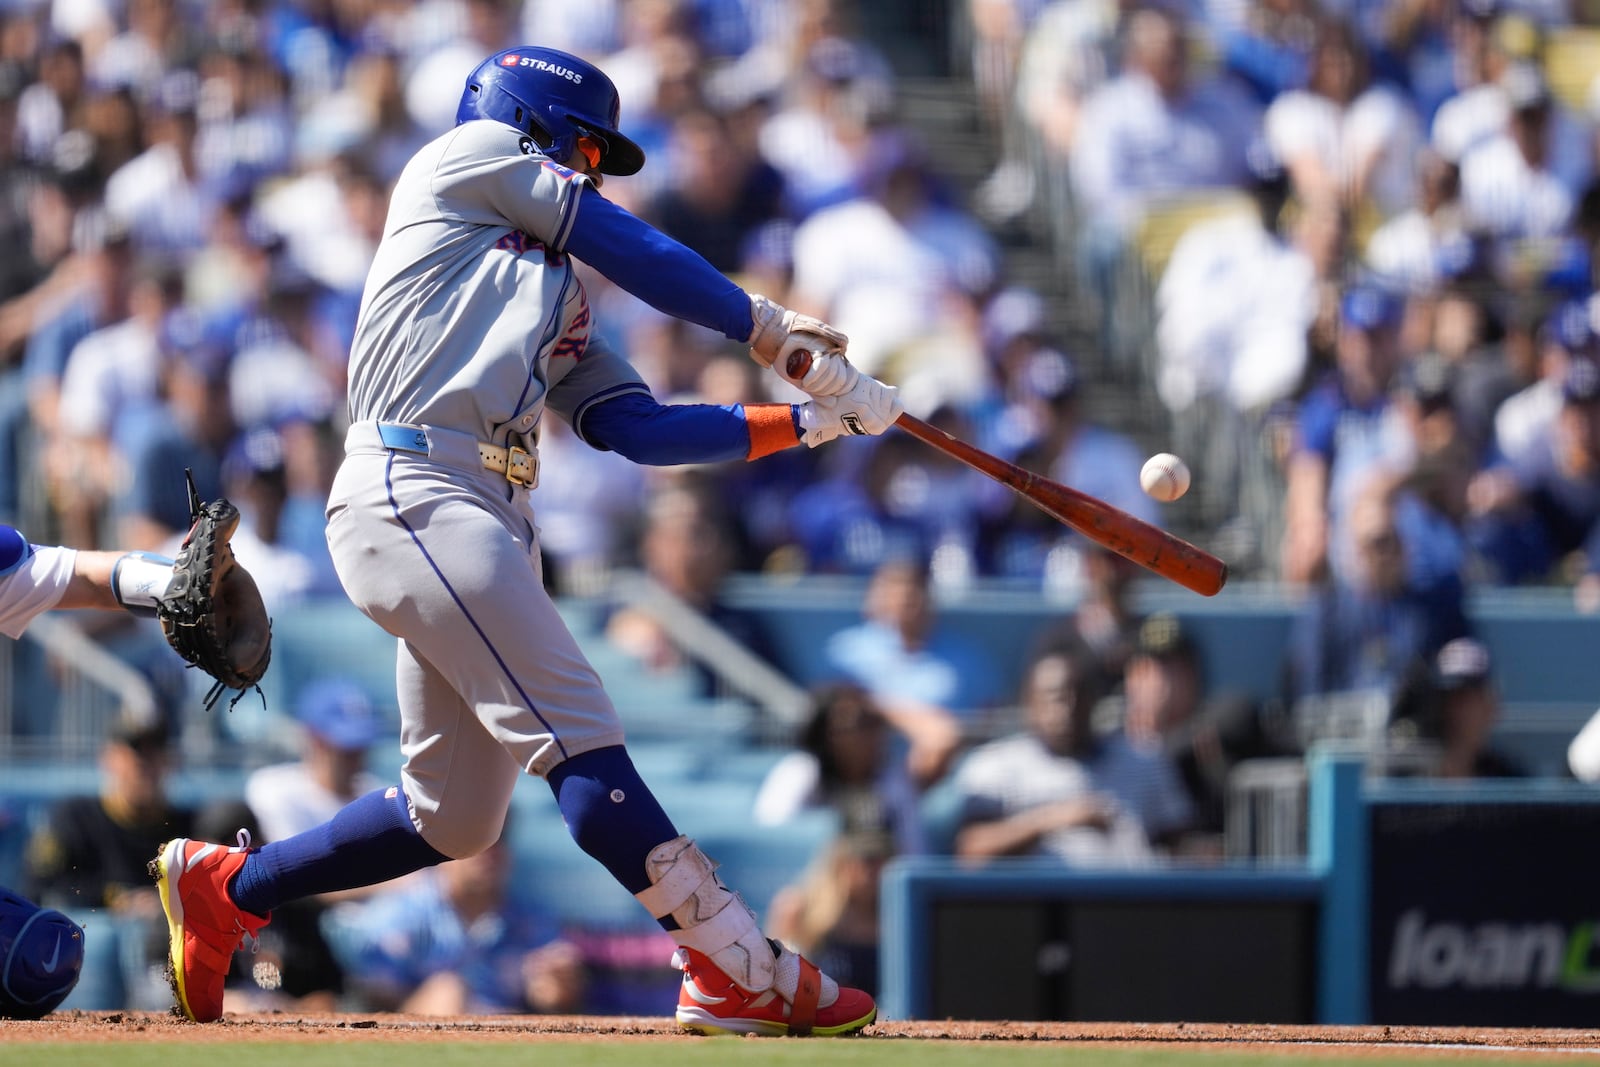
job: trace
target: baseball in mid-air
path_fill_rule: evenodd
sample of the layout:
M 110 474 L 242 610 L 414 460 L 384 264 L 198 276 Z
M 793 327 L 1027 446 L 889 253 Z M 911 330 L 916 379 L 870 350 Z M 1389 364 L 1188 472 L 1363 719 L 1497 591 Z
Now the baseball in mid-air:
M 1158 501 L 1169 502 L 1179 499 L 1187 492 L 1191 483 L 1191 474 L 1187 465 L 1181 458 L 1169 453 L 1160 453 L 1148 458 L 1140 472 L 1140 485 L 1147 494 Z

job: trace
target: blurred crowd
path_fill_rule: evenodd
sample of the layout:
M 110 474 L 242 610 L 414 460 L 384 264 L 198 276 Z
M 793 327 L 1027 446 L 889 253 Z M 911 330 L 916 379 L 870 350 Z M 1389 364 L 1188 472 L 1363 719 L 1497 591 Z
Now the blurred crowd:
M 851 5 L 831 0 L 627 0 L 572 6 L 535 0 L 238 0 L 24 0 L 0 11 L 0 224 L 14 250 L 0 279 L 0 517 L 60 543 L 161 548 L 188 525 L 181 469 L 192 468 L 201 493 L 245 500 L 251 544 L 241 553 L 280 600 L 337 593 L 322 547 L 320 510 L 342 429 L 344 364 L 366 265 L 383 224 L 388 187 L 411 151 L 445 129 L 462 75 L 482 55 L 525 39 L 579 52 L 608 70 L 622 92 L 624 124 L 651 156 L 648 168 L 605 191 L 747 285 L 826 318 L 850 334 L 852 360 L 901 387 L 909 409 L 1001 455 L 1151 519 L 1171 521 L 1136 488 L 1140 446 L 1099 419 L 1083 388 L 1120 375 L 1161 403 L 1151 424 L 1124 428 L 1191 457 L 1197 489 L 1175 515 L 1231 552 L 1238 572 L 1315 583 L 1339 574 L 1349 496 L 1376 478 L 1400 501 L 1408 557 L 1488 583 L 1573 581 L 1586 608 L 1600 600 L 1595 410 L 1596 105 L 1580 4 L 1429 0 L 1367 5 L 1285 0 L 1256 4 L 977 0 L 948 9 L 957 76 L 973 78 L 994 169 L 967 204 L 899 109 L 895 72 Z M 613 567 L 636 561 L 648 500 L 687 482 L 726 502 L 716 521 L 734 569 L 865 575 L 895 556 L 930 560 L 941 586 L 987 577 L 1077 589 L 1084 579 L 1081 545 L 1004 490 L 899 436 L 705 470 L 642 471 L 549 425 L 538 502 L 549 580 L 558 592 L 593 593 Z M 786 395 L 721 337 L 656 313 L 591 273 L 585 281 L 616 341 L 661 397 L 731 403 Z M 1039 221 L 1074 280 L 1047 293 L 1009 277 L 1005 252 L 1017 224 Z
M 1200 652 L 1176 620 L 1131 609 L 1132 565 L 1080 541 L 1008 491 L 901 433 L 708 468 L 641 469 L 547 421 L 536 501 L 547 580 L 557 594 L 597 595 L 615 568 L 634 565 L 759 656 L 768 653 L 720 593 L 732 571 L 869 577 L 862 620 L 818 647 L 837 683 L 816 692 L 798 744 L 763 783 L 754 818 L 765 826 L 831 805 L 844 831 L 806 879 L 772 903 L 775 926 L 843 981 L 874 988 L 877 874 L 889 856 L 943 850 L 977 863 L 1012 854 L 1138 864 L 1166 855 L 1219 855 L 1229 772 L 1240 760 L 1299 753 L 1318 736 L 1377 732 L 1425 741 L 1441 775 L 1502 774 L 1486 744 L 1497 710 L 1490 666 L 1462 605 L 1472 585 L 1565 584 L 1582 611 L 1600 610 L 1600 12 L 1591 0 L 972 0 L 947 6 L 958 76 L 972 78 L 984 130 L 967 148 L 988 172 L 969 204 L 900 110 L 895 69 L 846 0 L 10 0 L 0 13 L 0 428 L 0 517 L 39 542 L 170 551 L 189 525 L 186 468 L 203 497 L 229 496 L 246 516 L 234 545 L 273 609 L 340 593 L 323 540 L 323 502 L 344 435 L 344 367 L 362 287 L 398 168 L 451 124 L 464 75 L 487 54 L 526 41 L 581 53 L 616 80 L 625 130 L 651 159 L 637 177 L 607 181 L 605 192 L 751 288 L 848 332 L 853 362 L 900 387 L 909 411 L 980 446 L 1157 523 L 1179 516 L 1247 573 L 1303 587 L 1277 712 L 1207 687 Z M 519 930 L 502 915 L 505 857 L 494 849 L 483 862 L 363 905 L 326 944 L 372 1004 L 563 1011 L 584 994 L 568 949 L 547 930 Z M 721 403 L 798 398 L 718 335 L 658 314 L 588 271 L 597 316 L 660 398 Z M 1020 686 L 939 629 L 937 592 L 995 578 L 1076 595 L 1074 610 L 1030 649 Z M 305 766 L 257 781 L 251 816 L 272 837 L 308 802 L 345 795 L 360 765 L 317 748 L 318 724 L 343 722 L 350 754 L 371 742 L 334 696 L 311 694 Z M 113 735 L 104 768 L 157 838 L 179 814 L 149 785 L 169 739 Z M 74 851 L 102 853 L 108 805 L 83 801 L 36 843 L 32 871 L 44 896 Z M 1188 457 L 1197 472 L 1192 497 L 1167 514 L 1137 488 L 1143 448 L 1159 442 Z M 669 625 L 620 609 L 607 617 L 607 636 L 653 669 L 681 665 Z M 1011 277 L 1006 251 L 1019 241 L 1048 242 L 1066 278 L 1049 292 Z M 1112 426 L 1091 401 L 1108 382 L 1154 400 L 1151 424 Z M 148 912 L 138 868 L 63 889 Z M 501 954 L 494 974 L 466 973 L 450 953 L 489 943 Z M 317 914 L 288 932 L 329 933 Z
M 1157 396 L 1173 443 L 1197 468 L 1194 522 L 1248 570 L 1299 585 L 1322 585 L 1347 576 L 1354 551 L 1347 519 L 1358 495 L 1381 490 L 1396 507 L 1409 582 L 1426 586 L 1451 573 L 1476 584 L 1572 584 L 1580 609 L 1595 608 L 1600 487 L 1596 434 L 1600 307 L 1594 296 L 1600 201 L 1596 176 L 1600 83 L 1592 5 L 1491 0 L 1409 0 L 1379 4 L 1282 0 L 1253 4 L 1142 4 L 973 0 L 977 82 L 988 107 L 1012 133 L 976 204 L 992 220 L 1016 218 L 1044 203 L 1087 302 L 1097 307 L 1096 353 L 1109 369 Z

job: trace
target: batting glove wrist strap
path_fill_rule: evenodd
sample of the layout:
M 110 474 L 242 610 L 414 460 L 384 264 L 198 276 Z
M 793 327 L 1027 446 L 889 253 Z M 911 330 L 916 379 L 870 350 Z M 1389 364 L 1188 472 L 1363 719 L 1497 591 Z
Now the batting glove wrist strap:
M 879 435 L 889 428 L 904 410 L 897 389 L 862 374 L 853 389 L 841 396 L 817 397 L 798 406 L 802 441 L 808 446 L 813 447 L 842 435 Z

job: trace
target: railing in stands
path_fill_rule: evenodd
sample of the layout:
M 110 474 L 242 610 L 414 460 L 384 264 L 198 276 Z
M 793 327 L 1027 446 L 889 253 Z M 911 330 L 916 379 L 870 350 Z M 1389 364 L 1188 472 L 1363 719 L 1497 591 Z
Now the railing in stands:
M 0 755 L 0 760 L 92 758 L 110 725 L 118 715 L 145 717 L 158 714 L 156 695 L 146 678 L 68 619 L 47 614 L 34 619 L 19 642 L 0 642 Z M 31 659 L 36 660 L 49 685 L 32 684 L 18 665 Z

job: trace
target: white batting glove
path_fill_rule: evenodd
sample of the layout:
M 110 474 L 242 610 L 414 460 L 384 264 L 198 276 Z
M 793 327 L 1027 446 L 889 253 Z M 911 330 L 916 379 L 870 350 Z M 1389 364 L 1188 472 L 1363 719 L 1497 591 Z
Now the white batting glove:
M 785 368 L 790 354 L 802 349 L 819 356 L 824 354 L 841 355 L 848 342 L 846 335 L 816 318 L 787 309 L 758 294 L 750 294 L 753 329 L 748 341 L 753 359 L 761 365 L 775 369 L 788 380 Z M 813 371 L 818 361 L 813 359 Z
M 843 435 L 879 435 L 886 431 L 904 410 L 897 388 L 883 383 L 867 375 L 859 375 L 856 384 L 843 396 L 819 396 L 800 405 L 801 440 L 810 448 Z
M 785 369 L 786 360 L 773 365 L 773 370 L 779 377 L 814 397 L 830 397 L 843 395 L 855 387 L 861 376 L 860 371 L 850 363 L 845 353 L 814 355 L 809 370 L 799 379 L 790 378 Z

